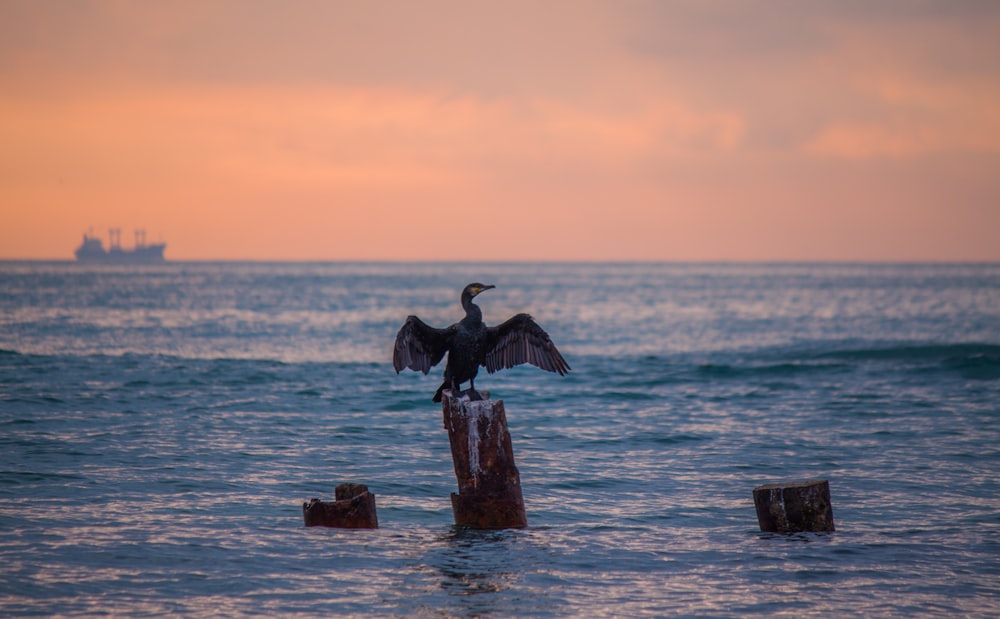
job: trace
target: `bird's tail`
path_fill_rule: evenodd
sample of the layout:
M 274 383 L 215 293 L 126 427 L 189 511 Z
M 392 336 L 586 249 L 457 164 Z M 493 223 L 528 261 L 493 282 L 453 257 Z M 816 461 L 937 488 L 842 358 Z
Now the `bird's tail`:
M 448 386 L 448 381 L 444 381 L 441 385 L 437 390 L 432 398 L 432 402 L 439 403 L 442 401 L 442 393 L 444 389 Z

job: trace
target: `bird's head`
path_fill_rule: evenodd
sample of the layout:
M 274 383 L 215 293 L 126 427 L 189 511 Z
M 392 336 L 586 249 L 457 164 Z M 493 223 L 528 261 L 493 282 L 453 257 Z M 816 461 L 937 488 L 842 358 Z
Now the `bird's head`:
M 463 296 L 467 295 L 471 298 L 473 298 L 482 292 L 489 289 L 495 288 L 495 285 L 486 285 L 479 283 L 472 283 L 467 285 L 463 291 Z

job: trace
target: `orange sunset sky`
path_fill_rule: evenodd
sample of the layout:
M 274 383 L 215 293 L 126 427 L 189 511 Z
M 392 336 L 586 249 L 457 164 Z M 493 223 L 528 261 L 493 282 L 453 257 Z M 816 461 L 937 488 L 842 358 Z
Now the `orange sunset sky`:
M 68 259 L 89 227 L 107 241 L 107 227 L 121 227 L 126 248 L 136 226 L 167 242 L 168 260 L 702 260 L 1000 261 L 1000 2 L 919 0 L 837 1 L 435 1 L 92 0 L 2 0 L 0 12 L 0 258 Z

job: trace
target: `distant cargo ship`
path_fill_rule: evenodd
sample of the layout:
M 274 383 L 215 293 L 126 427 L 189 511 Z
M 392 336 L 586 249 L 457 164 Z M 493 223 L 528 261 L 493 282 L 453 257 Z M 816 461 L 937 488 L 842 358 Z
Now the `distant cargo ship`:
M 84 234 L 82 245 L 74 252 L 78 262 L 87 263 L 112 264 L 152 264 L 165 262 L 164 253 L 166 247 L 165 243 L 146 244 L 146 230 L 135 229 L 135 245 L 133 249 L 129 250 L 121 248 L 121 230 L 116 228 L 109 230 L 109 247 L 106 251 L 101 240 L 89 233 Z

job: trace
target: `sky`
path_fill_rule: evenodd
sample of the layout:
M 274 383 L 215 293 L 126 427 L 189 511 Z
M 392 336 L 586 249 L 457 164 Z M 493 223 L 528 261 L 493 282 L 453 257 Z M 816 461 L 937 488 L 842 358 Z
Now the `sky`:
M 123 246 L 131 246 L 135 227 L 166 243 L 170 260 L 685 261 L 1000 261 L 1000 3 L 988 0 L 760 1 L 583 0 L 499 1 L 174 0 L 167 2 L 112 0 L 3 0 L 0 4 L 0 259 L 69 259 L 88 229 L 107 241 L 108 228 L 122 228 Z

